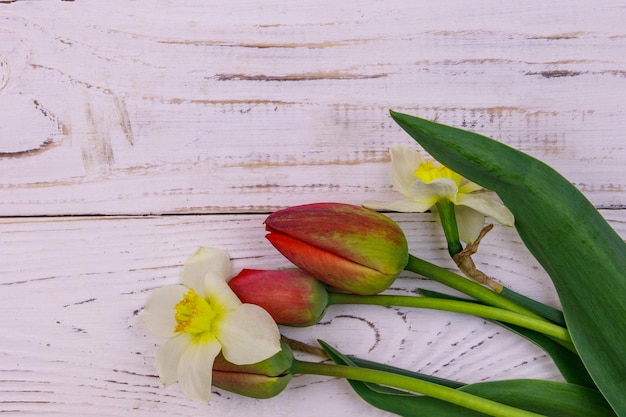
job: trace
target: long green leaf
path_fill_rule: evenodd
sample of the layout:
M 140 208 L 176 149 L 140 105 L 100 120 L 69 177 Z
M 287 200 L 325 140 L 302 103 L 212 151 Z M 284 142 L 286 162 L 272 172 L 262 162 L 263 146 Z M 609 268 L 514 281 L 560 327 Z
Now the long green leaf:
M 415 372 L 376 362 L 366 360 L 352 356 L 346 357 L 356 366 L 364 368 L 380 370 L 387 372 L 391 372 L 396 374 L 408 376 L 426 381 L 435 383 L 452 388 L 459 388 L 467 384 L 455 381 Z
M 347 380 L 354 390 L 361 398 L 374 407 L 406 417 L 485 417 L 488 415 L 463 407 L 430 397 L 417 395 L 392 388 L 364 382 L 352 380 Z M 329 345 L 320 341 L 320 345 L 335 363 L 343 365 L 356 366 L 352 359 L 344 355 Z M 386 368 L 387 371 L 394 372 L 392 369 Z
M 506 380 L 465 385 L 457 389 L 491 400 L 551 417 L 608 417 L 615 416 L 608 404 L 599 392 L 577 385 L 550 381 L 532 380 Z M 383 410 L 407 417 L 482 417 L 486 415 L 444 401 L 425 396 L 416 395 L 378 385 L 349 380 L 350 385 L 360 397 L 370 404 Z M 352 360 L 325 343 L 319 342 L 333 362 L 344 365 L 357 366 Z M 394 368 L 382 365 L 376 366 L 369 362 L 373 369 L 384 369 L 389 372 L 394 372 Z M 406 375 L 406 371 L 400 370 L 401 374 Z
M 485 136 L 400 113 L 391 112 L 392 118 L 428 152 L 442 163 L 470 180 L 496 192 L 515 216 L 517 229 L 524 243 L 549 274 L 558 293 L 569 331 L 585 365 L 597 385 L 619 416 L 626 417 L 626 244 L 594 207 L 573 185 L 550 167 L 530 156 Z
M 523 380 L 511 380 L 487 382 L 468 385 L 459 389 L 467 392 L 505 404 L 553 417 L 608 417 L 616 416 L 610 406 L 599 392 L 588 388 L 573 384 L 550 381 L 521 379 Z
M 559 310 L 518 293 L 506 287 L 503 287 L 500 293 L 502 296 L 516 302 L 543 317 L 553 322 L 562 326 L 566 326 L 565 319 L 563 313 Z
M 548 337 L 540 333 L 521 327 L 497 321 L 493 322 L 525 338 L 544 350 L 551 358 L 567 382 L 595 389 L 597 388 L 588 373 L 579 356 L 564 347 Z M 437 298 L 463 300 L 465 299 L 454 296 L 420 288 L 417 292 L 422 295 Z

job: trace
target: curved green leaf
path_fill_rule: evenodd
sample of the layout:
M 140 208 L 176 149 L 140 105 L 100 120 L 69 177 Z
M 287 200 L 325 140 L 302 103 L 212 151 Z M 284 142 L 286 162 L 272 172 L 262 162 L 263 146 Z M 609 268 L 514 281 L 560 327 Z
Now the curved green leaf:
M 496 192 L 515 216 L 517 229 L 524 243 L 549 274 L 558 292 L 569 331 L 585 365 L 597 385 L 619 416 L 626 416 L 626 306 L 624 302 L 626 295 L 626 244 L 585 197 L 568 181 L 550 167 L 530 156 L 485 136 L 400 113 L 391 112 L 393 119 L 437 160 L 470 180 Z
M 455 381 L 415 372 L 376 362 L 366 360 L 352 356 L 347 356 L 347 358 L 356 366 L 364 368 L 379 370 L 420 379 L 426 381 L 435 383 L 452 388 L 460 388 L 467 384 L 465 384 Z
M 598 389 L 583 364 L 580 357 L 548 337 L 544 335 L 522 327 L 499 322 L 495 322 L 505 328 L 507 328 L 511 331 L 520 335 L 544 350 L 552 359 L 566 381 L 572 384 L 575 384 L 593 389 Z
M 598 391 L 572 384 L 551 381 L 531 380 L 506 380 L 464 385 L 457 389 L 491 400 L 551 417 L 610 417 L 615 415 L 606 401 Z M 379 385 L 349 380 L 350 385 L 360 397 L 370 404 L 383 410 L 407 417 L 482 417 L 486 415 L 457 405 L 433 398 L 414 394 Z M 347 357 L 321 341 L 321 345 L 334 362 L 343 365 L 356 366 L 352 358 Z M 412 373 L 385 365 L 367 362 L 372 369 L 382 369 L 408 376 Z M 421 374 L 412 374 L 421 380 Z
M 565 319 L 563 313 L 559 310 L 518 293 L 504 286 L 499 294 L 510 300 L 514 301 L 541 316 L 553 322 L 562 326 L 566 326 Z
M 573 384 L 550 381 L 520 379 L 522 380 L 510 380 L 487 382 L 468 385 L 459 389 L 467 392 L 505 404 L 553 417 L 608 417 L 616 416 L 610 406 L 599 392 L 588 388 Z
M 578 355 L 546 336 L 540 333 L 518 326 L 497 321 L 493 322 L 525 338 L 544 350 L 551 358 L 567 382 L 583 386 L 590 388 L 597 389 L 594 383 Z M 418 293 L 422 295 L 436 298 L 440 298 L 462 300 L 468 301 L 458 297 L 429 290 L 419 288 Z M 357 366 L 364 366 L 357 362 Z

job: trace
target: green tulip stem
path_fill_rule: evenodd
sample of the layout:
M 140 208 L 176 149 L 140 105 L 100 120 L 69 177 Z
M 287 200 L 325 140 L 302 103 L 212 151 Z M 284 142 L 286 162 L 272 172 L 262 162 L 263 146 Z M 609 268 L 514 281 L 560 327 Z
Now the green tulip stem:
M 460 240 L 454 205 L 450 200 L 443 198 L 437 202 L 436 206 L 447 243 L 449 253 L 452 258 L 463 250 Z
M 431 309 L 461 313 L 516 325 L 544 334 L 567 344 L 571 343 L 571 338 L 567 329 L 543 319 L 539 319 L 515 312 L 510 311 L 469 301 L 463 301 L 426 297 L 422 297 L 395 295 L 358 295 L 342 293 L 329 293 L 329 304 L 362 304 L 386 306 L 394 306 Z
M 518 313 L 537 319 L 546 320 L 539 315 L 513 301 L 508 299 L 497 293 L 477 283 L 457 274 L 409 254 L 409 259 L 407 264 L 405 270 L 413 272 L 438 282 L 472 297 L 488 305 Z
M 506 298 L 516 302 L 521 305 L 541 314 L 542 317 L 546 318 L 559 325 L 565 326 L 566 322 L 562 311 L 542 303 L 518 293 L 502 285 L 498 293 Z
M 495 307 L 524 315 L 532 318 L 550 323 L 549 320 L 512 300 L 460 275 L 457 274 L 409 254 L 409 259 L 407 264 L 405 270 L 416 273 L 443 284 L 467 295 L 485 304 Z M 557 338 L 553 339 L 569 350 L 577 354 L 577 350 L 571 342 L 565 342 Z
M 343 378 L 370 383 L 379 384 L 429 396 L 495 417 L 541 417 L 541 415 L 506 405 L 451 388 L 406 376 L 383 371 L 344 365 L 339 365 L 323 363 L 317 363 L 294 360 L 291 371 L 295 374 L 305 374 L 320 375 Z

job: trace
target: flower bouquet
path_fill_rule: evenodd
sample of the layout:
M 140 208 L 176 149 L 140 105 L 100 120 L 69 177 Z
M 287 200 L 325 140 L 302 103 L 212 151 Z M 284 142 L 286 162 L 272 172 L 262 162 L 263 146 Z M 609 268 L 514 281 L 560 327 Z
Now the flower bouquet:
M 394 202 L 366 201 L 360 206 L 337 203 L 317 203 L 287 208 L 271 214 L 265 222 L 269 242 L 297 268 L 274 270 L 245 269 L 231 279 L 229 255 L 219 249 L 201 248 L 186 261 L 181 273 L 181 284 L 156 289 L 148 299 L 142 317 L 147 330 L 158 336 L 171 338 L 156 351 L 156 368 L 164 385 L 178 381 L 181 391 L 192 400 L 207 402 L 213 386 L 257 399 L 279 395 L 295 374 L 314 374 L 345 378 L 359 396 L 373 406 L 402 416 L 465 417 L 481 416 L 626 417 L 626 244 L 574 186 L 544 163 L 488 137 L 392 111 L 391 117 L 442 165 L 424 159 L 416 150 L 404 147 L 391 147 L 393 185 L 405 198 Z M 313 326 L 336 304 L 365 304 L 451 311 L 484 318 L 533 342 L 549 355 L 563 376 L 563 382 L 523 379 L 464 384 L 346 355 L 320 340 L 318 348 L 282 337 L 278 326 Z M 549 274 L 558 294 L 563 311 L 543 304 L 503 286 L 477 268 L 471 257 L 492 225 L 485 226 L 485 216 L 516 229 L 527 248 Z M 458 274 L 410 254 L 404 232 L 381 211 L 432 212 L 442 227 L 449 254 L 458 267 Z M 393 295 L 385 291 L 403 271 L 411 271 L 464 294 L 464 298 L 433 291 L 420 290 L 418 295 Z M 292 350 L 318 353 L 324 360 L 313 362 L 297 359 Z M 483 189 L 494 190 L 500 200 L 495 199 Z

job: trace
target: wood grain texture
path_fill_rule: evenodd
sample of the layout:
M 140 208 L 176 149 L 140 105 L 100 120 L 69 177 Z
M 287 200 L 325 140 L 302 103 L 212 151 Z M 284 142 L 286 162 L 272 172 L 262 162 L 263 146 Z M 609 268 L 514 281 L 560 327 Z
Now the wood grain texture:
M 112 416 L 128 413 L 135 415 L 191 415 L 208 412 L 223 415 L 293 415 L 310 416 L 361 413 L 366 416 L 386 415 L 363 404 L 344 381 L 312 376 L 298 376 L 280 396 L 271 400 L 252 400 L 217 390 L 209 406 L 189 403 L 175 387 L 162 388 L 153 368 L 154 349 L 164 341 L 147 335 L 138 321 L 142 307 L 151 289 L 177 282 L 183 260 L 201 244 L 226 248 L 233 259 L 233 274 L 244 268 L 277 268 L 291 266 L 264 240 L 263 215 L 207 215 L 191 216 L 2 219 L 0 223 L 3 251 L 0 266 L 0 289 L 3 301 L 0 307 L 0 412 L 18 415 L 87 415 Z M 521 377 L 560 379 L 550 360 L 536 347 L 484 320 L 451 313 L 412 309 L 365 306 L 332 306 L 319 325 L 306 328 L 283 328 L 284 334 L 311 344 L 322 338 L 345 352 L 427 373 L 468 382 Z M 520 244 L 513 229 L 498 227 L 485 240 L 478 257 L 479 267 L 511 286 L 546 302 L 557 303 L 550 281 Z M 393 215 L 409 237 L 411 253 L 451 268 L 438 227 L 428 214 L 414 215 Z M 439 284 L 405 273 L 388 292 L 405 294 L 412 293 L 419 287 L 442 290 Z M 603 212 L 622 236 L 626 235 L 626 218 L 621 210 Z
M 0 340 L 0 415 L 98 416 L 143 415 L 295 416 L 388 415 L 363 403 L 342 380 L 300 375 L 276 399 L 257 401 L 216 390 L 210 405 L 189 403 L 175 387 L 162 388 L 154 372 L 153 355 L 161 341 L 145 334 L 137 318 L 150 290 L 177 281 L 183 260 L 201 244 L 227 249 L 234 260 L 233 270 L 289 266 L 265 240 L 262 222 L 268 212 L 287 206 L 321 200 L 360 204 L 363 200 L 400 198 L 391 186 L 388 146 L 414 143 L 388 117 L 389 108 L 484 133 L 548 162 L 574 183 L 602 212 L 621 235 L 626 237 L 626 162 L 624 103 L 626 92 L 626 7 L 619 1 L 520 2 L 443 0 L 434 2 L 328 1 L 146 1 L 110 0 L 105 2 L 67 1 L 0 1 Z M 348 353 L 431 374 L 469 382 L 520 377 L 559 379 L 554 366 L 539 349 L 482 320 L 448 313 L 390 308 L 333 306 L 318 326 L 285 330 L 285 334 L 312 344 L 319 337 Z M 553 305 L 559 304 L 551 283 L 512 230 L 496 226 L 475 258 L 480 268 L 517 291 Z M 396 215 L 415 254 L 452 269 L 440 232 L 430 215 Z M 388 291 L 405 295 L 420 287 L 440 289 L 437 284 L 406 274 Z
M 520 148 L 555 166 L 601 207 L 622 207 L 625 172 L 623 108 L 626 38 L 622 23 L 626 12 L 619 1 L 591 7 L 589 2 L 502 4 L 488 0 L 470 3 L 448 0 L 435 4 L 408 2 L 393 5 L 376 2 L 298 2 L 292 8 L 265 2 L 162 2 L 151 8 L 140 2 L 112 1 L 97 5 L 78 2 L 19 2 L 3 6 L 0 18 L 0 111 L 3 127 L 0 155 L 0 215 L 27 215 L 258 212 L 312 200 L 359 202 L 365 198 L 390 198 L 387 148 L 392 144 L 413 142 L 387 117 L 390 108 L 478 131 Z

